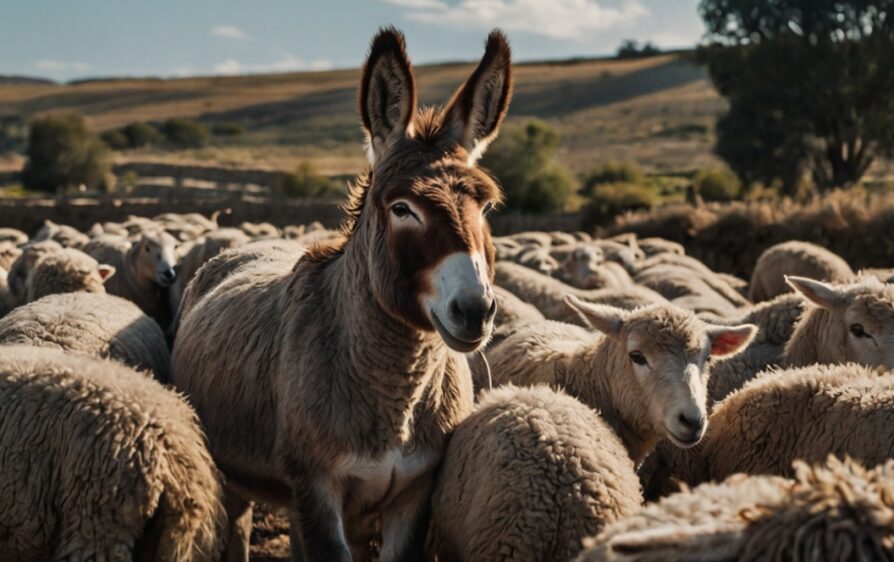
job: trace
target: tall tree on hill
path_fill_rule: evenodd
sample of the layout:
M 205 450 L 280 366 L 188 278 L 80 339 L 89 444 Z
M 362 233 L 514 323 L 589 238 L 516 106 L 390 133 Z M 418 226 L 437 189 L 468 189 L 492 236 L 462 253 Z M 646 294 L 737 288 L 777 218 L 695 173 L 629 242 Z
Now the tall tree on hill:
M 730 102 L 730 111 L 718 121 L 717 151 L 744 180 L 780 184 L 787 193 L 794 193 L 805 170 L 811 169 L 815 184 L 821 189 L 851 186 L 861 178 L 878 155 L 894 156 L 894 0 L 702 0 L 699 9 L 707 28 L 706 43 L 699 51 L 717 88 Z

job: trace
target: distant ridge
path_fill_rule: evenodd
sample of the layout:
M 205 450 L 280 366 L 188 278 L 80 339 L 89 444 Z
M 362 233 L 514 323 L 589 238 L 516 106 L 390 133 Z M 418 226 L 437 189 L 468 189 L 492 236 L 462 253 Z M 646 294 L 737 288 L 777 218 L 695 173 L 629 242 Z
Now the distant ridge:
M 17 85 L 40 84 L 56 84 L 56 82 L 52 80 L 43 78 L 17 75 L 0 75 L 0 84 L 5 85 Z

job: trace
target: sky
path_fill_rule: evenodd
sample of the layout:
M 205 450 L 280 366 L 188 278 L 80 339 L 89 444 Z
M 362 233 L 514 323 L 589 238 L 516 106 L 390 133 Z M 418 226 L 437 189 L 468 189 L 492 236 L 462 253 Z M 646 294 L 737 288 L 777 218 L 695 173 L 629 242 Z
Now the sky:
M 704 29 L 697 13 L 697 0 L 185 0 L 0 0 L 0 74 L 39 76 L 61 81 L 88 77 L 220 75 L 356 67 L 361 64 L 372 36 L 380 26 L 393 25 L 405 33 L 412 62 L 417 63 L 479 59 L 488 30 L 500 26 L 509 36 L 516 60 L 538 60 L 612 54 L 624 38 L 652 41 L 663 48 L 694 46 Z

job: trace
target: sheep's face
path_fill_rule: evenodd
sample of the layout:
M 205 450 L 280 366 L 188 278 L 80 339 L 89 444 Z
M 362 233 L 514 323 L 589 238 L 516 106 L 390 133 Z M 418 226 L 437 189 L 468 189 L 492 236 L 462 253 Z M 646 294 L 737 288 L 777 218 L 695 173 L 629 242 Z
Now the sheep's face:
M 486 215 L 501 198 L 495 182 L 476 166 L 478 158 L 497 135 L 500 124 L 508 108 L 511 88 L 508 44 L 500 33 L 491 33 L 484 56 L 473 74 L 442 110 L 417 109 L 415 80 L 404 46 L 403 36 L 393 30 L 382 30 L 374 40 L 362 74 L 359 105 L 372 171 L 369 186 L 355 191 L 348 207 L 359 213 L 355 227 L 368 239 L 366 247 L 372 294 L 387 313 L 420 331 L 436 331 L 450 348 L 466 353 L 481 348 L 490 337 L 497 305 L 492 290 L 494 252 Z
M 841 346 L 840 354 L 843 362 L 856 362 L 867 366 L 894 369 L 894 285 L 884 284 L 873 277 L 866 278 L 855 284 L 844 286 L 834 286 L 807 278 L 791 277 L 786 280 L 799 293 L 830 315 L 839 335 L 837 344 Z M 828 345 L 836 345 L 831 340 Z
M 642 410 L 656 434 L 668 437 L 677 446 L 687 448 L 695 445 L 701 440 L 707 427 L 706 405 L 708 373 L 707 365 L 711 358 L 727 357 L 739 352 L 752 338 L 756 330 L 752 324 L 731 327 L 710 325 L 698 319 L 690 312 L 668 305 L 657 305 L 629 311 L 601 305 L 586 304 L 572 297 L 568 301 L 590 325 L 618 343 L 617 352 L 634 377 L 635 395 L 642 398 Z
M 549 276 L 554 274 L 560 267 L 558 261 L 542 249 L 536 249 L 527 251 L 521 254 L 519 258 L 519 263 L 529 268 Z
M 590 280 L 599 269 L 605 260 L 604 254 L 601 249 L 590 246 L 581 246 L 573 250 L 562 263 L 561 268 L 564 274 L 577 286 L 582 287 L 586 287 L 590 286 Z
M 142 278 L 151 280 L 163 287 L 170 287 L 176 280 L 177 255 L 176 250 L 177 243 L 175 237 L 164 231 L 144 232 L 137 244 L 136 255 L 137 272 Z

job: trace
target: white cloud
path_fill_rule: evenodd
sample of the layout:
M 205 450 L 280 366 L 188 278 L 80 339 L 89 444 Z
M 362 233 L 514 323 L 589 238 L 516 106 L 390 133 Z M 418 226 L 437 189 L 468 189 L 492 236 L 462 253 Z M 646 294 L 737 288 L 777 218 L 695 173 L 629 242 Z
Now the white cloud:
M 212 28 L 211 33 L 216 36 L 229 39 L 242 40 L 248 39 L 250 37 L 243 30 L 235 26 L 227 25 L 220 25 Z
M 448 5 L 439 0 L 383 0 L 387 3 L 408 8 L 439 10 L 448 10 Z
M 295 72 L 299 71 L 312 70 L 318 71 L 331 69 L 333 66 L 332 62 L 324 59 L 319 59 L 308 61 L 285 52 L 280 58 L 269 63 L 253 64 L 244 64 L 237 60 L 231 58 L 214 65 L 213 70 L 215 74 L 227 75 Z
M 648 15 L 649 11 L 637 0 L 626 0 L 617 7 L 603 7 L 594 0 L 461 0 L 455 6 L 448 6 L 437 0 L 383 0 L 410 8 L 407 18 L 426 23 L 451 25 L 457 27 L 473 26 L 489 28 L 497 26 L 507 30 L 523 31 L 558 39 L 583 40 L 590 33 L 614 27 L 628 25 Z
M 35 68 L 45 71 L 52 72 L 59 72 L 72 71 L 83 72 L 88 71 L 91 67 L 91 65 L 85 62 L 78 61 L 70 62 L 51 59 L 44 59 L 38 61 L 34 64 Z

